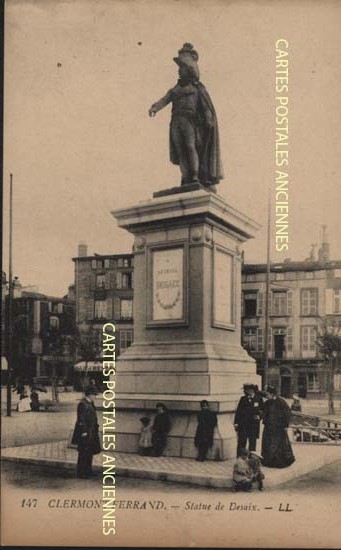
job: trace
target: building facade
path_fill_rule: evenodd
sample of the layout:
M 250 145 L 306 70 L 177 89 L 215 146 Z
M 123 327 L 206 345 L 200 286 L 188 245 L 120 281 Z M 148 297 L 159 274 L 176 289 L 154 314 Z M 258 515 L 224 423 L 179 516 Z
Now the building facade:
M 96 333 L 100 342 L 102 335 L 102 329 L 105 322 L 114 322 L 116 329 L 116 355 L 122 353 L 133 342 L 133 254 L 109 255 L 99 255 L 87 256 L 87 245 L 81 244 L 78 249 L 78 257 L 73 258 L 75 266 L 76 327 L 79 332 L 85 334 L 91 331 Z
M 329 261 L 327 257 L 320 254 L 318 261 L 290 262 L 271 265 L 269 286 L 268 347 L 268 368 L 267 377 L 268 383 L 276 386 L 283 397 L 291 397 L 295 393 L 302 397 L 318 398 L 325 397 L 328 386 L 329 365 L 321 354 L 317 339 L 326 328 L 341 335 L 341 261 Z M 247 350 L 257 361 L 258 373 L 264 375 L 265 349 L 266 341 L 265 334 L 266 264 L 243 265 L 242 282 L 242 343 Z M 334 386 L 336 395 L 341 395 L 340 375 L 337 373 L 339 364 L 335 364 Z M 340 357 L 334 357 L 335 363 L 339 363 Z
M 48 296 L 39 292 L 23 290 L 17 277 L 13 284 L 13 320 L 12 359 L 13 381 L 17 378 L 30 382 L 34 377 L 45 377 L 50 380 L 54 377 L 62 379 L 66 382 L 72 380 L 73 349 L 73 339 L 75 328 L 75 303 L 70 296 L 58 297 Z M 8 293 L 6 299 L 6 310 L 5 325 L 8 317 Z M 5 344 L 5 353 L 7 352 Z

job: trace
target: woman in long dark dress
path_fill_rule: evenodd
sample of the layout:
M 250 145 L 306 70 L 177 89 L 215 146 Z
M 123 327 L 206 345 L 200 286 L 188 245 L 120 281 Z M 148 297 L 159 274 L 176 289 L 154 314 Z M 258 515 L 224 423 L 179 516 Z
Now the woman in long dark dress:
M 217 418 L 216 413 L 209 409 L 209 404 L 207 400 L 203 400 L 200 402 L 201 410 L 197 415 L 198 423 L 194 443 L 198 450 L 198 455 L 196 459 L 198 461 L 203 461 L 207 459 L 208 450 L 212 447 L 215 427 L 217 426 Z
M 262 442 L 262 453 L 264 466 L 276 468 L 284 468 L 290 466 L 295 460 L 287 432 L 291 414 L 286 401 L 277 396 L 276 388 L 268 386 L 267 391 L 267 400 L 264 405 L 263 414 L 263 418 L 264 428 Z

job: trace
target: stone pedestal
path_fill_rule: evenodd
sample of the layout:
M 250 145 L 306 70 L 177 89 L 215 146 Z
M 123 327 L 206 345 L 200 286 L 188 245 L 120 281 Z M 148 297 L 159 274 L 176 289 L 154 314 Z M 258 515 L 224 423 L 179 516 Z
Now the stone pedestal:
M 165 455 L 195 457 L 194 439 L 200 400 L 207 399 L 212 409 L 218 413 L 218 424 L 209 458 L 226 459 L 235 453 L 236 438 L 233 427 L 233 414 L 244 382 L 259 383 L 255 362 L 241 346 L 240 308 L 241 296 L 241 244 L 253 235 L 259 225 L 230 206 L 218 195 L 201 190 L 157 197 L 132 207 L 112 212 L 118 225 L 134 234 L 134 343 L 117 361 L 116 438 L 118 451 L 137 452 L 140 429 L 139 418 L 144 415 L 154 416 L 156 402 L 161 401 L 169 408 L 172 424 Z

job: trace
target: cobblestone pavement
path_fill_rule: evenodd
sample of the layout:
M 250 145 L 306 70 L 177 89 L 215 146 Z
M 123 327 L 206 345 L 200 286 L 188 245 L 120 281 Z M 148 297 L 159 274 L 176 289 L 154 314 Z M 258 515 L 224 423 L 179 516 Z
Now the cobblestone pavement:
M 210 487 L 230 487 L 232 483 L 232 472 L 234 459 L 225 462 L 209 461 L 200 464 L 194 460 L 174 457 L 144 457 L 137 454 L 116 453 L 116 475 L 130 477 L 187 483 Z M 282 469 L 274 469 L 264 468 L 267 487 L 274 487 L 340 459 L 341 455 L 341 446 L 308 445 L 297 444 L 293 446 L 296 462 L 288 468 Z M 2 449 L 2 460 L 20 461 L 52 467 L 74 469 L 77 459 L 77 449 L 69 448 L 67 440 L 33 445 Z M 101 470 L 103 461 L 102 453 L 94 457 L 94 470 Z

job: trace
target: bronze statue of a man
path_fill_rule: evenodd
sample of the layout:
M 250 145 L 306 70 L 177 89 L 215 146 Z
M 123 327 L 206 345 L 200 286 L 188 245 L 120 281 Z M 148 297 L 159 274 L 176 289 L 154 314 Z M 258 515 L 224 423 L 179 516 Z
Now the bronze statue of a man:
M 179 67 L 179 79 L 177 85 L 167 92 L 165 96 L 151 106 L 148 114 L 152 117 L 172 101 L 172 113 L 170 127 L 170 159 L 172 163 L 180 165 L 181 175 L 181 186 L 197 182 L 213 190 L 215 185 L 224 177 L 220 155 L 218 125 L 215 110 L 209 94 L 203 84 L 199 81 L 198 54 L 191 44 L 187 43 L 178 52 L 178 57 L 173 58 Z

